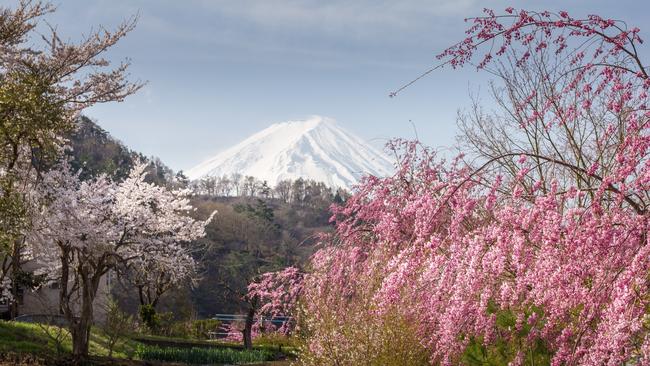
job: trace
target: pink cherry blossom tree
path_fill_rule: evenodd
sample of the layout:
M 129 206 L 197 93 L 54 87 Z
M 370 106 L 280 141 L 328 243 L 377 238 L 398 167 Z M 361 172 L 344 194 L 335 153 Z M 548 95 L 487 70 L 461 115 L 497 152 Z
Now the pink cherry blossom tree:
M 474 113 L 465 122 L 465 141 L 475 155 L 460 156 L 449 163 L 438 159 L 433 151 L 415 142 L 395 141 L 389 145 L 399 159 L 396 175 L 385 178 L 367 177 L 343 206 L 333 208 L 336 231 L 310 261 L 310 269 L 301 283 L 301 308 L 307 335 L 303 364 L 354 364 L 362 353 L 365 363 L 382 362 L 380 351 L 372 345 L 399 334 L 382 326 L 397 318 L 420 337 L 412 349 L 426 348 L 430 364 L 488 363 L 574 365 L 650 364 L 650 247 L 648 242 L 650 167 L 648 156 L 650 117 L 646 101 L 650 81 L 637 49 L 641 43 L 638 28 L 628 29 L 624 23 L 596 16 L 579 19 L 561 13 L 517 11 L 509 7 L 502 17 L 487 9 L 484 17 L 471 19 L 466 38 L 441 54 L 442 66 L 460 67 L 469 64 L 494 73 L 505 85 L 493 89 L 505 115 Z M 363 321 L 364 329 L 349 326 Z
M 256 281 L 249 284 L 248 289 L 247 298 L 251 299 L 256 298 L 259 304 L 255 314 L 258 318 L 258 322 L 263 326 L 262 322 L 264 318 L 271 320 L 278 317 L 287 318 L 287 320 L 276 330 L 283 334 L 289 334 L 295 324 L 295 320 L 291 319 L 291 315 L 295 314 L 298 301 L 302 294 L 304 273 L 295 267 L 291 266 L 279 271 L 265 273 L 259 276 Z

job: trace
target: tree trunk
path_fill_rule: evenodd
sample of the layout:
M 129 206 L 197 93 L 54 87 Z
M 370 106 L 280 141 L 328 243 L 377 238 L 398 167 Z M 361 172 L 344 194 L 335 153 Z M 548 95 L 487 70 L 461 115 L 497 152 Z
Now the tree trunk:
M 78 269 L 81 280 L 82 297 L 81 302 L 81 314 L 77 319 L 72 316 L 71 323 L 71 328 L 73 348 L 73 355 L 76 360 L 84 359 L 88 354 L 88 350 L 91 328 L 93 321 L 93 304 L 101 277 L 101 271 L 97 271 L 91 276 L 86 268 L 82 267 Z
M 60 260 L 61 262 L 61 275 L 59 287 L 59 313 L 63 315 L 67 316 L 71 311 L 69 307 L 69 299 L 70 295 L 68 291 L 70 274 L 69 271 L 70 266 L 69 257 L 69 249 L 65 247 L 61 247 L 62 252 Z M 71 326 L 69 317 L 68 321 Z
M 74 319 L 71 325 L 71 331 L 73 347 L 73 356 L 77 359 L 81 359 L 88 355 L 89 340 L 90 336 L 90 331 L 92 323 L 93 310 L 92 309 L 92 302 L 89 307 L 85 300 L 82 302 L 82 310 L 80 316 L 76 319 Z
M 20 265 L 20 255 L 21 243 L 19 243 L 19 239 L 15 239 L 13 243 L 13 248 L 11 256 L 11 276 L 12 280 L 11 293 L 13 298 L 11 302 L 10 311 L 10 318 L 12 319 L 16 318 L 19 314 L 18 304 L 18 300 L 19 284 L 17 280 L 19 271 L 21 270 Z
M 145 298 L 144 300 L 143 286 L 139 285 L 140 286 L 137 286 L 139 298 L 140 305 L 141 307 L 145 305 L 146 305 Z
M 90 320 L 82 316 L 71 326 L 71 330 L 73 347 L 73 355 L 76 360 L 79 360 L 84 358 L 88 355 L 88 351 L 90 334 Z
M 252 349 L 253 344 L 252 341 L 252 329 L 254 322 L 254 318 L 256 311 L 258 300 L 257 294 L 251 301 L 250 305 L 245 322 L 245 327 L 243 333 L 243 337 L 244 345 L 245 349 Z

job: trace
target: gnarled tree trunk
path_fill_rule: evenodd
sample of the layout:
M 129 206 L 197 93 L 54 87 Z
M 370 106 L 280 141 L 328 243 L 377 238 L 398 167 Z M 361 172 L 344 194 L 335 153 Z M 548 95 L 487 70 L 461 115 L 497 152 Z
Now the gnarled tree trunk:
M 72 337 L 73 355 L 76 360 L 84 359 L 88 354 L 91 328 L 93 321 L 93 303 L 96 296 L 100 280 L 102 275 L 102 271 L 94 271 L 91 275 L 89 269 L 81 265 L 77 271 L 80 278 L 81 299 L 80 308 L 80 315 L 76 317 L 69 303 L 61 307 L 65 310 L 66 316 L 70 324 L 70 329 Z M 67 301 L 70 302 L 70 297 L 67 297 Z

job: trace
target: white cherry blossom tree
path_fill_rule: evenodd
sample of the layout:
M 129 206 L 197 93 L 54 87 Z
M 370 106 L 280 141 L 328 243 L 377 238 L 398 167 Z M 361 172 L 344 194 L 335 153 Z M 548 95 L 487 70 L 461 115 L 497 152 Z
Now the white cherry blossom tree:
M 112 269 L 141 261 L 152 263 L 173 263 L 178 256 L 186 254 L 184 244 L 202 237 L 207 221 L 194 220 L 189 214 L 193 209 L 189 202 L 187 190 L 172 191 L 145 181 L 146 164 L 138 162 L 124 182 L 116 182 L 104 175 L 88 181 L 80 181 L 77 173 L 72 172 L 66 162 L 47 173 L 40 188 L 45 201 L 39 216 L 40 220 L 36 220 L 30 242 L 38 259 L 60 278 L 60 309 L 69 322 L 73 340 L 73 353 L 77 358 L 87 355 L 91 324 L 93 320 L 93 302 L 97 295 L 101 279 Z M 179 274 L 188 268 L 178 268 Z

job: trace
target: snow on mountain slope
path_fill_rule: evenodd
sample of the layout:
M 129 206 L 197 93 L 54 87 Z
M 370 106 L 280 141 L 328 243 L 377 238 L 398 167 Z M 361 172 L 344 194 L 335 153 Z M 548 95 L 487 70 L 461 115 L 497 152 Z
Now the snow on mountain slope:
M 192 179 L 198 179 L 207 176 L 220 176 L 238 173 L 244 176 L 252 176 L 267 181 L 269 185 L 273 186 L 283 179 L 296 179 L 300 177 L 326 183 L 330 187 L 350 188 L 364 175 L 386 176 L 393 171 L 393 162 L 381 152 L 370 146 L 364 141 L 341 128 L 334 120 L 318 116 L 314 116 L 306 120 L 277 123 L 251 136 L 240 143 L 187 171 L 187 175 Z

